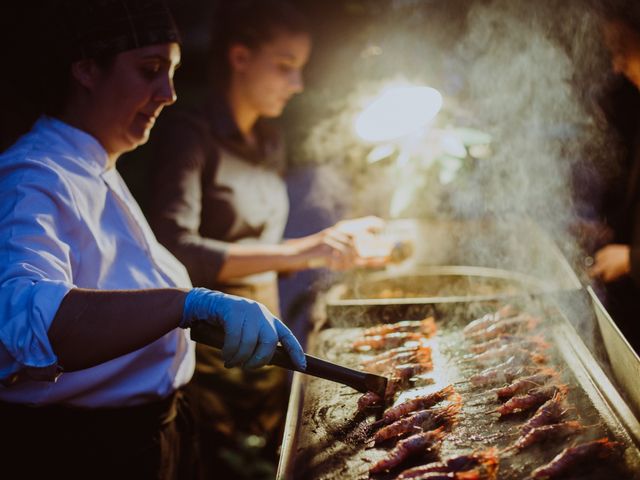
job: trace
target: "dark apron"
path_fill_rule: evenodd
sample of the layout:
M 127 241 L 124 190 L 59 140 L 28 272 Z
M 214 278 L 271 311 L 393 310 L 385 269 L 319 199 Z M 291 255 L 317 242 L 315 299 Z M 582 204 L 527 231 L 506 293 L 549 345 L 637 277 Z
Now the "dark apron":
M 256 370 L 230 369 L 225 368 L 218 350 L 198 344 L 196 348 L 196 371 L 188 388 L 199 426 L 201 452 L 205 465 L 204 478 L 241 478 L 249 475 L 240 475 L 230 466 L 229 457 L 233 455 L 243 457 L 240 467 L 248 467 L 253 461 L 246 456 L 241 442 L 253 434 L 266 444 L 261 451 L 262 457 L 275 466 L 277 457 L 276 452 L 281 440 L 288 399 L 288 383 L 287 372 L 276 367 L 264 367 Z M 288 214 L 288 198 L 285 184 L 276 171 L 246 161 L 228 150 L 221 149 L 215 181 L 226 202 L 233 206 L 235 217 L 223 241 L 252 244 L 253 243 L 274 244 L 281 241 Z M 265 304 L 274 314 L 279 315 L 277 276 L 272 272 L 243 278 L 234 284 L 210 285 L 213 289 L 255 300 Z
M 229 457 L 242 458 L 241 464 L 251 463 L 255 452 L 247 453 L 245 444 L 248 437 L 253 435 L 265 444 L 258 451 L 259 459 L 275 467 L 277 460 L 277 449 L 282 439 L 289 391 L 287 372 L 281 368 L 268 366 L 257 369 L 225 368 L 220 351 L 205 345 L 196 344 L 196 367 L 193 379 L 187 387 L 187 393 L 198 425 L 202 466 L 201 478 L 238 478 L 239 468 Z M 277 282 L 269 284 L 224 288 L 225 293 L 251 298 L 265 304 L 273 313 L 277 315 Z

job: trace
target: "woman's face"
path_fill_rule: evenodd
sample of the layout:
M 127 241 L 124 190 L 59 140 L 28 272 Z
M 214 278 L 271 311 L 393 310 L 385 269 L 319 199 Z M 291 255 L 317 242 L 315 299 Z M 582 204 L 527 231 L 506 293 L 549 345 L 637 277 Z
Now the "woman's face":
M 93 133 L 109 154 L 118 154 L 132 150 L 147 141 L 151 129 L 164 106 L 174 103 L 176 98 L 173 82 L 173 77 L 180 60 L 180 49 L 177 43 L 167 43 L 135 49 L 118 54 L 108 68 L 99 68 L 94 80 L 91 84 L 92 116 Z
M 250 49 L 241 45 L 232 46 L 230 51 L 232 88 L 240 92 L 247 106 L 252 109 L 259 117 L 276 117 L 280 115 L 291 97 L 303 90 L 302 70 L 308 60 L 311 49 L 311 40 L 308 34 L 297 34 L 281 33 L 272 40 L 255 49 Z

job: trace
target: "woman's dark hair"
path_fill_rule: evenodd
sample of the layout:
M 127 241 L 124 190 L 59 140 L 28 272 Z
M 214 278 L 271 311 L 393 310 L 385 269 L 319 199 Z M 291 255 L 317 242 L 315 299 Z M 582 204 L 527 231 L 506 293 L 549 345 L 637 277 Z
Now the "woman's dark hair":
M 222 0 L 214 13 L 209 54 L 209 73 L 211 81 L 220 89 L 224 89 L 228 85 L 230 77 L 230 67 L 228 61 L 228 52 L 231 45 L 240 44 L 255 49 L 272 40 L 281 33 L 296 34 L 311 32 L 309 25 L 304 13 L 291 3 L 285 0 Z

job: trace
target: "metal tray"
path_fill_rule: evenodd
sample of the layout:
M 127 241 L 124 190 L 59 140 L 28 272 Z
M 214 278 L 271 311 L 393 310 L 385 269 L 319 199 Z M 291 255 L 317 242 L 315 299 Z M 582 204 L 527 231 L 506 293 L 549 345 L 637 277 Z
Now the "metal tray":
M 348 283 L 340 283 L 329 289 L 324 300 L 327 322 L 333 326 L 357 326 L 369 323 L 368 317 L 383 319 L 390 315 L 410 318 L 430 313 L 432 305 L 452 303 L 474 302 L 497 299 L 506 299 L 527 294 L 537 294 L 559 290 L 558 285 L 526 274 L 495 268 L 472 266 L 450 265 L 448 266 L 425 266 L 400 273 L 388 272 L 379 272 L 363 276 Z

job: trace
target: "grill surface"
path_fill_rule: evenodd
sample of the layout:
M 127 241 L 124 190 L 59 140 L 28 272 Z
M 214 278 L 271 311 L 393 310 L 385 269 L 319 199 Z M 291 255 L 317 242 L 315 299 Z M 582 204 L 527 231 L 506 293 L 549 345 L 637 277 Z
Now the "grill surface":
M 607 436 L 625 444 L 624 460 L 616 464 L 604 463 L 587 475 L 583 471 L 578 478 L 639 478 L 640 456 L 633 437 L 628 432 L 638 431 L 635 418 L 619 414 L 628 410 L 586 349 L 565 317 L 547 302 L 537 299 L 528 302 L 524 310 L 538 314 L 545 319 L 544 335 L 553 345 L 550 363 L 562 372 L 562 381 L 571 385 L 567 402 L 576 409 L 568 416 L 589 427 L 582 433 L 569 439 L 532 447 L 516 455 L 501 457 L 499 478 L 526 478 L 533 469 L 547 462 L 569 444 Z M 365 427 L 376 418 L 356 413 L 359 394 L 347 388 L 321 380 L 309 378 L 305 380 L 300 410 L 295 404 L 290 406 L 289 423 L 279 478 L 321 479 L 368 478 L 369 467 L 388 453 L 386 449 L 370 448 Z M 417 389 L 405 391 L 397 402 L 421 392 L 428 393 L 453 382 L 463 398 L 463 408 L 459 423 L 445 439 L 440 452 L 442 459 L 492 445 L 502 450 L 518 438 L 517 428 L 529 415 L 525 414 L 498 421 L 492 411 L 501 404 L 487 391 L 474 390 L 466 381 L 472 372 L 461 364 L 463 338 L 461 329 L 468 321 L 496 308 L 496 302 L 467 302 L 437 305 L 439 333 L 434 342 L 434 370 L 417 380 Z M 357 367 L 364 355 L 350 351 L 351 342 L 361 334 L 362 328 L 328 328 L 317 335 L 311 347 L 312 353 L 348 366 Z M 376 478 L 395 478 L 397 471 Z M 380 323 L 369 315 L 368 322 Z M 422 458 L 417 463 L 424 463 L 428 459 Z M 415 464 L 407 463 L 400 470 Z

